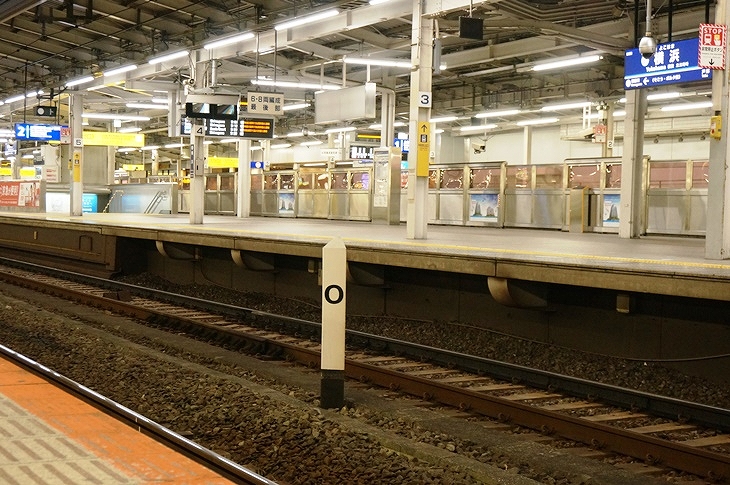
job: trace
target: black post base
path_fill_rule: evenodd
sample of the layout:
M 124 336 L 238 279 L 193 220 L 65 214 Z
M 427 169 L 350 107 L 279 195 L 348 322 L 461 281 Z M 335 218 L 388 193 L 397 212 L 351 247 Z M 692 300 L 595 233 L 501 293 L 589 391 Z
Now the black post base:
M 342 408 L 344 405 L 344 371 L 338 370 L 323 370 L 321 372 L 321 386 L 320 407 L 325 409 Z

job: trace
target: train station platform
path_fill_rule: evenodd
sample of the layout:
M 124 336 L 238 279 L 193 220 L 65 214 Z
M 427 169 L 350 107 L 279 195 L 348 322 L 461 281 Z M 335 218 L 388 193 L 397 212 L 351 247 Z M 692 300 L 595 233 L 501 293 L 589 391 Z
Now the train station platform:
M 649 236 L 633 239 L 621 239 L 616 234 L 594 233 L 575 233 L 553 230 L 516 229 L 428 225 L 427 239 L 408 239 L 405 224 L 396 225 L 334 220 L 260 217 L 240 218 L 229 216 L 205 215 L 202 224 L 190 224 L 188 214 L 161 215 L 90 213 L 78 217 L 55 213 L 2 213 L 0 217 L 0 246 L 37 248 L 64 244 L 64 238 L 52 235 L 48 231 L 76 231 L 91 237 L 129 238 L 153 241 L 161 248 L 177 245 L 221 248 L 233 251 L 281 254 L 321 259 L 321 248 L 334 237 L 341 237 L 346 246 L 348 261 L 355 264 L 392 266 L 477 275 L 499 278 L 698 298 L 730 301 L 730 260 L 709 260 L 704 257 L 705 243 L 703 238 L 668 236 Z
M 168 483 L 198 485 L 224 485 L 232 482 L 75 397 L 3 357 L 0 361 L 0 446 L 0 482 L 9 485 L 23 485 L 31 483 L 54 485 L 90 483 L 105 484 L 139 484 Z

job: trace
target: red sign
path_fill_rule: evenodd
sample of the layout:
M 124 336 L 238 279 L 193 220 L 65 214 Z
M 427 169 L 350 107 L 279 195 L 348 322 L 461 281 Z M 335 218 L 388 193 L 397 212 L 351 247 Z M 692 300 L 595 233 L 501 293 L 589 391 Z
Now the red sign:
M 0 181 L 0 207 L 34 207 L 36 208 L 40 206 L 40 181 L 27 180 L 29 181 Z
M 700 24 L 699 31 L 699 41 L 698 66 L 702 68 L 717 69 L 725 69 L 725 54 L 727 43 L 727 26 L 716 24 Z

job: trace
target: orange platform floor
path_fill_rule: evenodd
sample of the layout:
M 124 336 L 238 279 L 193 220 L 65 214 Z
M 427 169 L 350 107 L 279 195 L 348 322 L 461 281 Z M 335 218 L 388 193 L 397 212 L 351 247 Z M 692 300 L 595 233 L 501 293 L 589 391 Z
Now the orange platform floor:
M 156 484 L 223 485 L 232 482 L 86 403 L 4 358 L 0 358 L 0 483 L 8 485 L 44 484 L 51 485 L 92 483 L 101 484 Z

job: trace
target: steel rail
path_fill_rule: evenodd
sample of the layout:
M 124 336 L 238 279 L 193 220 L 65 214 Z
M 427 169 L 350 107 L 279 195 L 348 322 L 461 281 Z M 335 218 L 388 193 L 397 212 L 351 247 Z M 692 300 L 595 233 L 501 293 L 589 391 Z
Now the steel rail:
M 276 485 L 276 483 L 178 434 L 150 419 L 37 362 L 3 345 L 0 345 L 0 354 L 31 372 L 52 383 L 67 392 L 98 408 L 107 414 L 135 428 L 140 429 L 143 433 L 193 459 L 215 472 L 237 483 L 249 485 Z
M 601 448 L 706 477 L 730 477 L 730 455 L 723 455 L 585 420 L 543 410 L 537 407 L 510 401 L 363 363 L 348 358 L 345 368 L 347 377 L 369 381 L 385 387 L 396 388 L 400 391 L 549 433 L 554 433 Z M 348 339 L 388 352 L 424 359 L 474 372 L 486 372 L 508 380 L 516 379 L 540 387 L 556 389 L 583 397 L 598 397 L 610 403 L 666 416 L 675 419 L 684 415 L 695 421 L 709 421 L 711 426 L 727 426 L 730 411 L 607 385 L 466 355 L 348 330 Z M 255 336 L 246 336 L 234 330 L 222 329 L 214 325 L 156 313 L 151 310 L 131 306 L 126 302 L 84 294 L 33 280 L 47 291 L 96 306 L 102 303 L 114 311 L 133 315 L 142 319 L 175 319 L 187 329 L 204 328 L 207 336 L 217 333 L 224 340 L 237 340 L 260 353 L 282 356 L 315 368 L 319 363 L 319 352 L 294 345 Z M 203 303 L 208 310 L 239 317 L 252 316 L 278 325 L 293 324 L 311 334 L 319 330 L 319 324 L 242 308 L 121 284 L 113 282 L 119 290 L 160 295 L 163 300 L 174 296 L 176 304 L 197 308 L 196 303 Z M 0 279 L 18 279 L 18 284 L 28 285 L 22 278 L 0 272 Z

